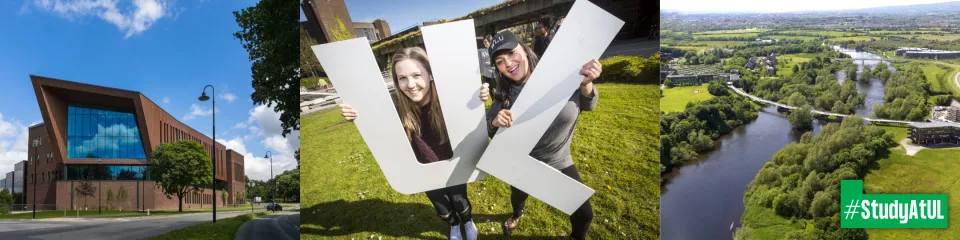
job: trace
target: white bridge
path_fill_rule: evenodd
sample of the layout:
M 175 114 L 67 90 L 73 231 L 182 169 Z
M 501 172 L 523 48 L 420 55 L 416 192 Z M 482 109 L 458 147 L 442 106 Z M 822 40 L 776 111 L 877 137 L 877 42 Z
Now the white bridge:
M 738 94 L 742 95 L 749 98 L 754 101 L 772 105 L 793 110 L 797 109 L 798 107 L 791 106 L 784 104 L 775 102 L 760 98 L 750 94 L 746 93 L 740 89 L 731 85 L 727 87 L 733 90 Z M 917 122 L 898 120 L 884 119 L 864 117 L 864 120 L 872 122 L 900 123 L 904 124 L 917 123 Z M 810 111 L 816 114 L 832 116 L 840 117 L 845 118 L 853 115 L 835 113 L 822 111 L 813 109 L 815 110 Z

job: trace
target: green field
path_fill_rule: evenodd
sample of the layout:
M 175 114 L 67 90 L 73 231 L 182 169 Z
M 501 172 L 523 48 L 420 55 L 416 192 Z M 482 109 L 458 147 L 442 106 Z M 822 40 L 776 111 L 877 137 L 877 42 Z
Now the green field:
M 301 195 L 304 216 L 301 227 L 301 239 L 344 238 L 369 239 L 372 234 L 375 239 L 446 239 L 449 229 L 435 214 L 435 210 L 423 194 L 404 195 L 396 192 L 389 186 L 354 124 L 343 120 L 336 108 L 303 117 L 303 172 Z M 588 236 L 593 239 L 656 239 L 659 234 L 659 129 L 658 86 L 606 83 L 596 85 L 601 96 L 594 112 L 582 112 L 571 147 L 572 156 L 585 183 L 596 191 L 591 200 L 595 214 Z M 502 239 L 501 223 L 511 214 L 509 186 L 491 175 L 484 179 L 468 185 L 469 196 L 473 206 L 473 215 L 482 239 Z M 529 199 L 525 211 L 525 216 L 514 234 L 514 238 L 540 239 L 566 236 L 570 233 L 569 216 L 533 198 Z
M 960 208 L 955 206 L 960 206 L 960 155 L 960 149 L 923 149 L 914 156 L 907 156 L 903 150 L 896 150 L 888 157 L 878 161 L 879 167 L 869 172 L 864 181 L 864 188 L 866 192 L 871 194 L 882 193 L 933 193 L 948 194 L 949 198 L 948 228 L 944 229 L 867 229 L 871 239 L 960 239 Z
M 936 91 L 951 91 L 952 87 L 950 86 L 953 77 L 950 73 L 954 72 L 954 69 L 949 68 L 945 66 L 940 65 L 931 63 L 924 63 L 914 62 L 910 65 L 920 65 L 921 70 L 924 72 L 925 77 L 930 85 L 931 90 Z
M 818 36 L 837 37 L 841 37 L 853 35 L 855 33 L 845 32 L 832 31 L 814 30 L 790 30 L 786 31 L 782 31 L 782 33 L 790 34 L 794 34 L 806 36 Z
M 664 112 L 679 112 L 684 111 L 688 102 L 697 102 L 711 99 L 715 97 L 708 92 L 708 84 L 704 84 L 699 86 L 689 86 L 669 88 L 663 90 L 664 97 L 660 98 L 660 109 Z
M 270 214 L 266 212 L 259 212 L 252 214 L 247 214 L 236 217 L 225 219 L 220 219 L 215 223 L 205 223 L 184 228 L 151 238 L 151 240 L 191 240 L 195 239 L 199 240 L 216 239 L 229 240 L 236 239 L 236 233 L 243 224 L 257 217 Z
M 934 40 L 941 41 L 951 41 L 955 40 L 960 39 L 960 34 L 949 34 L 949 33 L 942 36 L 931 34 L 905 34 L 891 35 L 893 36 L 897 36 L 906 38 L 910 39 L 914 37 L 918 39 Z
M 784 76 L 788 76 L 793 74 L 793 66 L 803 62 L 808 62 L 812 59 L 816 57 L 817 55 L 813 53 L 798 53 L 796 54 L 788 54 L 782 55 L 777 57 L 778 61 L 778 65 L 777 75 Z
M 809 36 L 795 36 L 775 35 L 769 35 L 762 38 L 766 39 L 770 38 L 768 39 L 786 40 L 790 40 L 795 39 L 805 41 L 813 41 L 817 39 L 817 37 Z
M 756 38 L 758 35 L 758 33 L 752 32 L 745 32 L 743 33 L 730 33 L 714 34 L 704 35 L 698 34 L 694 34 L 694 38 L 695 40 L 699 40 L 702 38 L 706 38 L 727 37 L 739 37 Z
M 751 33 L 757 33 L 769 31 L 766 29 L 739 29 L 737 30 L 723 30 L 715 31 L 697 32 L 692 34 L 697 35 L 706 35 L 725 34 L 730 34 Z
M 830 40 L 835 42 L 846 41 L 871 41 L 871 39 L 878 39 L 877 37 L 871 36 L 852 36 L 850 37 L 843 37 L 831 38 Z

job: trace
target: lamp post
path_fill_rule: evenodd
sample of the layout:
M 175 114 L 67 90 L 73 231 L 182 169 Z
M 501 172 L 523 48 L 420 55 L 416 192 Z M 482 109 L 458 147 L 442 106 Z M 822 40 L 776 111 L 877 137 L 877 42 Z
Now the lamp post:
M 37 181 L 37 175 L 36 177 L 37 172 L 38 158 L 37 159 L 33 159 L 33 161 L 35 166 L 33 166 L 34 170 L 33 180 L 34 186 L 34 194 L 32 212 L 34 220 L 36 217 L 36 205 L 37 193 L 36 195 L 37 184 L 36 179 Z M 33 143 L 34 149 L 34 154 L 38 156 L 37 153 L 37 148 L 39 145 L 39 140 L 35 139 Z
M 216 150 L 215 125 L 215 88 L 211 85 L 206 85 L 203 89 L 202 95 L 197 99 L 200 101 L 206 101 L 212 99 L 212 128 L 213 129 L 212 136 L 213 162 L 213 181 L 212 186 L 213 214 L 213 223 L 216 223 L 216 196 L 215 192 L 216 184 L 216 158 L 217 154 Z M 211 88 L 211 95 L 212 97 L 208 97 L 205 92 L 207 87 Z
M 277 182 L 273 175 L 272 168 L 272 152 L 268 151 L 267 151 L 264 157 L 265 158 L 269 158 L 270 160 L 270 167 L 271 179 L 272 179 L 274 180 L 272 188 L 271 200 L 273 200 L 273 204 L 276 205 L 276 182 Z M 275 212 L 276 206 L 274 206 L 270 209 Z
M 102 179 L 106 176 L 100 175 L 102 176 L 98 176 L 98 189 L 97 187 L 98 195 L 98 215 L 102 215 Z M 101 164 L 102 164 L 102 159 L 98 159 L 98 168 L 104 169 L 103 168 Z M 99 174 L 103 174 L 102 170 Z

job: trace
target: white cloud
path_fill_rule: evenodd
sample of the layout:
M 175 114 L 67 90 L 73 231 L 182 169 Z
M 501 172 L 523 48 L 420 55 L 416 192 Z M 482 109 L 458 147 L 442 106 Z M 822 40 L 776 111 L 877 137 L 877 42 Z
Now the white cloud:
M 231 103 L 235 101 L 237 97 L 237 96 L 231 93 L 227 92 L 228 93 L 222 93 L 220 96 L 221 99 L 225 100 L 229 103 Z
M 252 179 L 267 180 L 270 176 L 270 164 L 269 159 L 262 158 L 267 150 L 271 151 L 273 159 L 273 173 L 276 175 L 284 171 L 296 168 L 297 164 L 294 154 L 299 148 L 300 144 L 299 135 L 299 131 L 292 132 L 285 137 L 281 136 L 282 128 L 279 121 L 280 113 L 274 112 L 271 108 L 264 105 L 259 105 L 249 111 L 249 117 L 247 123 L 238 123 L 233 128 L 246 129 L 251 133 L 241 137 L 238 136 L 229 141 L 218 140 L 225 145 L 235 147 L 242 150 L 234 150 L 245 156 L 245 164 L 246 174 Z M 252 141 L 259 138 L 259 143 L 263 145 L 265 149 L 263 153 L 251 153 L 247 152 L 243 141 Z
M 88 16 L 96 16 L 105 21 L 116 26 L 120 31 L 125 33 L 124 39 L 140 34 L 148 29 L 156 22 L 160 19 L 169 15 L 170 3 L 166 0 L 132 0 L 132 6 L 125 7 L 123 12 L 118 5 L 116 0 L 32 0 L 34 7 L 42 11 L 48 11 L 53 12 L 64 18 L 71 20 Z M 29 9 L 21 8 L 20 13 L 28 13 Z
M 12 120 L 4 120 L 2 113 L 0 113 L 0 178 L 5 178 L 5 174 L 8 172 L 13 171 L 14 164 L 20 161 L 27 160 L 28 140 L 28 126 L 25 126 L 18 121 Z
M 210 108 L 206 108 L 198 105 L 194 103 L 195 104 L 191 104 L 190 111 L 182 118 L 185 122 L 186 121 L 193 119 L 199 116 L 200 117 L 209 116 L 214 112 Z M 218 109 L 217 112 L 219 112 Z
M 168 96 L 164 96 L 162 99 L 162 103 L 167 104 L 169 104 L 171 100 Z

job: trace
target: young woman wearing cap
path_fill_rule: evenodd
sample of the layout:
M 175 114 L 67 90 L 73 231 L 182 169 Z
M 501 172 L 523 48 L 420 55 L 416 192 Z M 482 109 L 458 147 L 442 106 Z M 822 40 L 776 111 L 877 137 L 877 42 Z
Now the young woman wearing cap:
M 397 106 L 401 121 L 418 161 L 425 164 L 446 160 L 452 158 L 452 149 L 448 138 L 432 76 L 432 71 L 425 51 L 417 46 L 403 49 L 392 56 L 392 73 L 394 86 L 398 92 L 402 92 L 397 98 Z M 467 193 L 466 183 L 425 192 L 434 207 L 441 220 L 450 225 L 450 239 L 461 239 L 460 223 L 462 223 L 467 234 L 466 239 L 473 240 L 477 239 L 477 229 L 472 219 L 471 206 Z M 351 121 L 357 118 L 358 112 L 349 105 L 345 104 L 340 104 L 342 115 L 346 120 Z
M 504 31 L 495 36 L 490 48 L 492 65 L 497 67 L 494 77 L 497 91 L 493 96 L 493 102 L 487 113 L 489 134 L 492 138 L 498 127 L 512 127 L 512 112 L 509 110 L 537 65 L 538 57 L 531 48 L 518 42 L 516 37 L 511 31 Z M 598 77 L 603 69 L 595 58 L 583 65 L 579 73 L 584 76 L 579 88 L 573 93 L 551 125 L 532 150 L 530 156 L 547 164 L 575 180 L 582 181 L 570 155 L 570 144 L 580 111 L 592 111 L 598 101 L 598 93 L 592 81 Z M 577 239 L 585 239 L 587 231 L 592 221 L 593 216 L 591 204 L 587 201 L 570 216 L 572 231 L 570 238 Z M 509 236 L 519 223 L 528 194 L 511 186 L 511 203 L 514 214 L 503 223 L 504 234 Z M 486 101 L 489 96 L 488 84 L 482 84 L 480 99 Z

